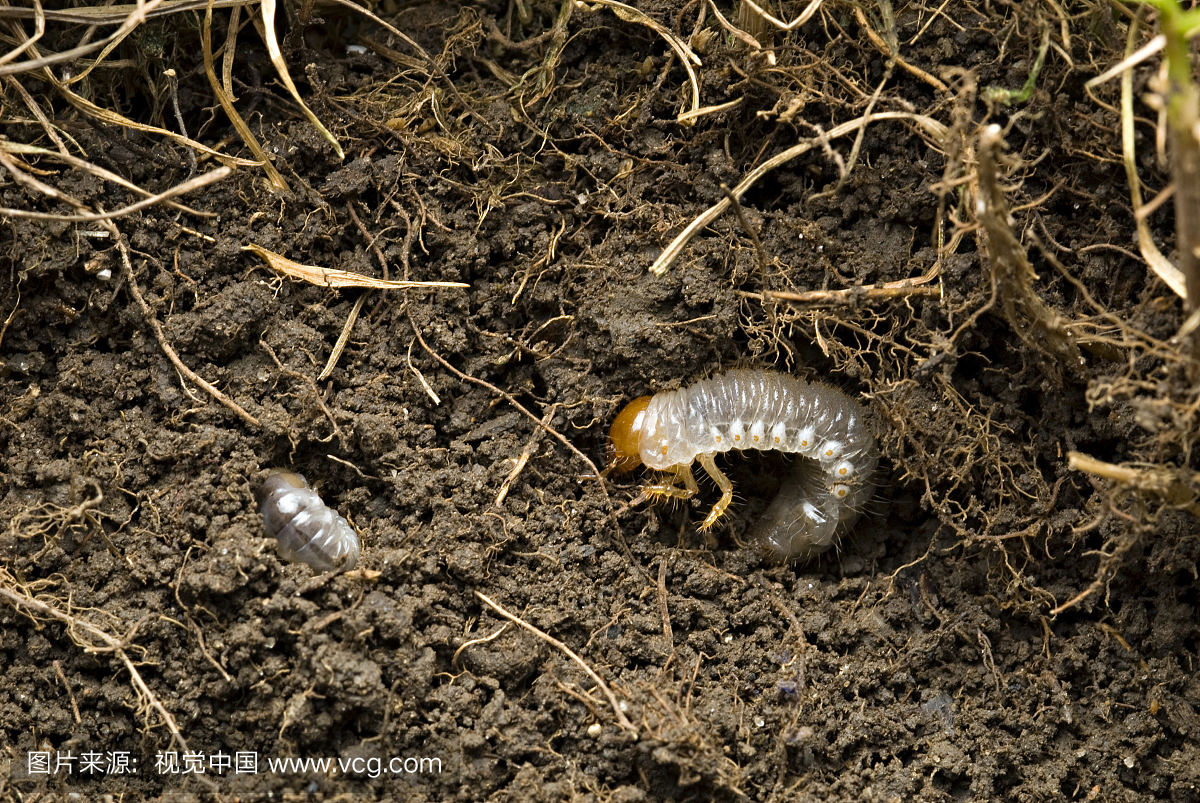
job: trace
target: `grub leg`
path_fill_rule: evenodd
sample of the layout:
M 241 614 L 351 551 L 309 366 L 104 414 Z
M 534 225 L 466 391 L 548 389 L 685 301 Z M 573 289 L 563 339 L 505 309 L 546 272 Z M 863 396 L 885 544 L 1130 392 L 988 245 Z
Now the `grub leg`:
M 704 471 L 709 475 L 722 491 L 722 496 L 714 506 L 700 527 L 706 529 L 712 526 L 728 507 L 732 500 L 732 483 L 715 464 L 713 453 L 703 453 L 698 456 Z
M 673 470 L 673 475 L 669 482 L 648 486 L 643 491 L 651 495 L 679 499 L 690 499 L 698 493 L 698 487 L 690 465 L 677 466 Z M 679 487 L 681 482 L 684 487 Z

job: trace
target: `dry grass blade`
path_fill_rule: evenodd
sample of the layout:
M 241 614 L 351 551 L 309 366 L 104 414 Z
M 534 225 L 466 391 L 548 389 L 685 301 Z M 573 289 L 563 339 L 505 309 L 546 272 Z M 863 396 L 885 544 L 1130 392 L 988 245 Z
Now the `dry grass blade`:
M 191 215 L 206 217 L 215 217 L 216 213 L 201 211 L 173 201 L 161 194 L 156 196 L 115 173 L 67 153 L 49 150 L 41 147 L 4 140 L 0 140 L 0 151 L 11 154 L 42 156 L 60 160 L 72 166 L 93 174 L 100 178 L 119 185 L 146 198 L 155 198 L 166 205 Z M 192 186 L 183 192 L 195 190 L 199 186 Z M 172 195 L 181 194 L 172 191 Z M 223 174 L 217 178 L 224 178 Z
M 232 173 L 232 167 L 222 166 L 210 172 L 193 178 L 163 192 L 143 199 L 143 200 L 112 211 L 70 215 L 0 208 L 0 216 L 69 222 L 90 222 L 105 221 L 128 215 L 146 208 L 163 202 L 173 197 L 188 193 L 223 179 Z M 68 198 L 47 185 L 37 182 L 35 188 L 50 197 L 69 203 L 77 208 L 81 208 L 77 201 Z M 0 162 L 20 182 L 21 172 L 7 155 L 0 151 Z M 31 181 L 30 177 L 25 177 L 26 181 Z
M 725 17 L 713 0 L 708 0 L 709 9 L 711 10 L 721 26 L 734 37 L 750 48 L 757 51 L 763 50 L 763 45 L 755 36 L 731 22 Z M 739 5 L 739 11 L 751 10 L 751 6 Z M 757 16 L 759 21 L 766 23 L 764 18 Z M 773 67 L 773 54 L 768 54 L 772 60 L 770 63 Z
M 741 4 L 749 7 L 760 17 L 785 32 L 789 32 L 802 25 L 810 19 L 821 7 L 823 0 L 810 0 L 810 2 L 800 14 L 789 22 L 785 22 L 769 13 L 761 6 L 750 0 L 740 0 Z
M 144 19 L 151 19 L 185 11 L 204 9 L 208 0 L 162 0 L 154 3 L 89 6 L 67 9 L 46 9 L 41 12 L 45 19 L 50 21 L 90 25 L 118 24 L 134 13 L 140 13 Z M 38 14 L 37 8 L 0 6 L 0 18 L 21 19 L 36 18 Z M 214 0 L 214 8 L 240 7 L 253 5 L 256 0 Z M 93 50 L 102 46 L 105 40 L 94 44 Z
M 35 24 L 35 31 L 33 36 L 27 39 L 18 47 L 0 56 L 0 66 L 13 61 L 27 50 L 31 48 L 41 39 L 45 32 L 45 15 L 40 0 L 34 0 Z
M 724 103 L 707 106 L 681 113 L 678 116 L 677 121 L 683 124 L 692 124 L 699 118 L 704 116 L 729 110 L 738 106 L 743 102 L 744 98 L 740 97 Z
M 64 52 L 51 54 L 47 56 L 38 56 L 28 61 L 23 61 L 8 65 L 0 65 L 0 75 L 29 72 L 60 63 L 69 62 L 96 50 L 114 46 L 145 21 L 148 13 L 160 5 L 164 0 L 149 0 L 149 2 L 134 6 L 122 20 L 119 28 L 109 36 L 101 40 L 76 47 Z M 20 50 L 30 49 L 33 45 L 32 40 L 27 40 Z M 41 12 L 40 5 L 35 10 L 35 19 L 41 19 L 37 12 Z M 39 27 L 45 26 L 43 21 Z
M 47 136 L 55 145 L 58 149 L 59 153 L 66 154 L 69 150 L 64 138 L 70 139 L 69 135 L 61 134 L 39 103 L 14 75 L 5 78 L 5 83 L 17 93 L 38 122 Z M 77 142 L 72 139 L 72 145 L 82 151 Z
M 140 25 L 145 21 L 145 14 L 134 13 L 129 17 L 119 30 L 102 42 L 103 46 L 100 52 L 92 62 L 79 72 L 71 75 L 67 81 L 68 84 L 78 84 L 84 81 L 91 73 L 95 69 L 102 64 L 107 57 Z M 131 20 L 135 20 L 134 24 L 129 24 Z
M 701 61 L 692 49 L 669 30 L 639 10 L 616 0 L 576 0 L 577 7 L 585 10 L 592 11 L 601 6 L 610 8 L 619 18 L 625 21 L 649 27 L 663 38 L 679 57 L 689 77 L 692 89 L 692 110 L 679 115 L 678 122 L 691 125 L 698 116 L 714 111 L 711 109 L 701 111 L 699 83 L 694 66 L 701 66 Z
M 799 16 L 786 23 L 768 12 L 761 6 L 749 0 L 739 0 L 737 10 L 738 23 L 745 27 L 739 27 L 728 20 L 713 0 L 708 0 L 709 7 L 721 25 L 734 37 L 756 51 L 767 50 L 770 65 L 774 65 L 775 61 L 768 35 L 772 25 L 786 34 L 806 23 L 821 7 L 825 0 L 811 0 Z
M 351 272 L 306 265 L 298 263 L 255 244 L 243 245 L 243 250 L 250 251 L 260 256 L 272 268 L 293 278 L 299 279 L 321 287 L 334 288 L 403 289 L 410 288 L 467 288 L 471 285 L 458 282 L 435 282 L 401 281 L 374 278 Z
M 271 186 L 276 192 L 289 192 L 289 187 L 285 179 L 275 167 L 248 125 L 234 107 L 233 99 L 218 81 L 215 72 L 211 39 L 211 29 L 213 4 L 211 0 L 206 8 L 201 35 L 202 57 L 207 78 L 218 101 L 243 142 L 261 163 Z M 230 26 L 225 54 L 227 63 L 235 48 L 236 27 Z
M 161 4 L 162 0 L 152 0 L 136 7 L 122 19 L 118 30 L 111 36 L 98 42 L 46 57 L 39 53 L 36 44 L 44 32 L 46 18 L 40 5 L 34 8 L 36 30 L 33 37 L 27 37 L 20 25 L 12 24 L 12 34 L 20 44 L 0 61 L 10 61 L 17 55 L 28 51 L 33 58 L 5 66 L 0 62 L 0 74 L 40 71 L 57 88 L 68 101 L 87 112 L 98 108 L 69 89 L 69 84 L 82 79 L 121 41 L 146 19 L 146 14 Z M 17 92 L 40 123 L 47 136 L 55 143 L 64 156 L 69 156 L 67 148 L 59 134 L 58 125 L 53 123 L 30 93 L 13 75 L 8 75 L 7 83 Z M 73 78 L 62 80 L 48 68 L 49 64 L 71 60 L 102 45 L 104 52 L 95 63 Z M 99 116 L 118 125 L 129 123 L 131 127 L 156 132 L 162 129 L 135 125 L 118 114 L 105 112 Z M 182 140 L 203 150 L 209 150 L 185 137 Z M 78 143 L 73 142 L 74 147 L 79 148 Z M 84 38 L 90 38 L 91 31 Z M 169 136 L 171 132 L 162 131 Z
M 1159 35 L 1140 48 L 1134 48 L 1140 29 L 1135 20 L 1129 27 L 1126 46 L 1126 58 L 1112 68 L 1085 84 L 1090 96 L 1092 87 L 1119 74 L 1121 78 L 1121 105 L 1120 110 L 1122 145 L 1122 158 L 1128 182 L 1131 202 L 1135 215 L 1139 249 L 1143 258 L 1158 277 L 1173 291 L 1182 298 L 1186 298 L 1186 281 L 1183 273 L 1164 256 L 1154 242 L 1146 215 L 1139 214 L 1144 206 L 1137 168 L 1136 140 L 1134 122 L 1133 97 L 1133 68 L 1146 59 L 1163 49 L 1166 42 L 1165 36 Z
M 948 130 L 944 125 L 926 116 L 908 112 L 881 112 L 864 116 L 835 127 L 822 136 L 809 139 L 773 157 L 753 171 L 732 190 L 732 197 L 739 199 L 755 184 L 773 170 L 832 139 L 851 133 L 873 122 L 883 120 L 907 120 L 915 123 L 939 143 L 947 136 Z M 664 275 L 693 237 L 702 229 L 714 221 L 732 205 L 728 197 L 722 199 L 692 221 L 663 251 L 650 268 L 650 272 L 658 276 Z
M 255 167 L 260 166 L 261 162 L 227 155 L 190 138 L 169 130 L 154 126 L 138 123 L 122 115 L 99 106 L 72 91 L 65 83 L 52 78 L 56 87 L 63 95 L 66 100 L 86 115 L 95 119 L 104 124 L 116 126 L 168 138 L 180 144 L 208 154 L 229 166 L 244 166 Z
M 260 32 L 266 42 L 270 58 L 286 87 L 307 118 L 333 146 L 340 160 L 345 158 L 344 151 L 336 139 L 303 101 L 291 77 L 281 51 L 275 31 L 276 0 L 261 0 L 261 23 Z
M 1166 37 L 1160 33 L 1146 44 L 1129 54 L 1117 64 L 1100 74 L 1088 80 L 1085 84 L 1085 88 L 1090 94 L 1092 89 L 1099 84 L 1104 83 L 1119 75 L 1124 74 L 1151 56 L 1161 52 L 1166 43 Z M 1131 29 L 1131 33 L 1136 30 Z
M 317 380 L 321 382 L 330 376 L 338 363 L 352 332 L 355 323 L 363 305 L 370 295 L 369 291 L 360 295 L 356 300 L 343 326 L 342 330 L 328 359 Z

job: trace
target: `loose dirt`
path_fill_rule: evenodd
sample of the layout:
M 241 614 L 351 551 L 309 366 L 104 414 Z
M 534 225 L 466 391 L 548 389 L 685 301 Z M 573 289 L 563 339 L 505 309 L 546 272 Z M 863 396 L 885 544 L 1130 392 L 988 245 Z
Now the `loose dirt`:
M 770 57 L 733 36 L 704 2 L 639 3 L 646 19 L 610 6 L 434 3 L 374 9 L 421 49 L 342 6 L 290 7 L 277 23 L 286 62 L 305 99 L 347 152 L 341 160 L 286 92 L 247 13 L 229 45 L 230 10 L 214 11 L 214 47 L 228 46 L 236 105 L 288 187 L 276 190 L 255 166 L 176 199 L 192 212 L 156 204 L 103 225 L 0 216 L 0 795 L 5 800 L 293 800 L 684 801 L 1200 800 L 1200 628 L 1196 364 L 1173 338 L 1187 316 L 1182 302 L 1142 259 L 1120 138 L 1120 78 L 1086 89 L 1085 82 L 1122 60 L 1136 7 L 1056 4 L 825 5 L 788 34 L 766 25 Z M 841 387 L 868 407 L 883 456 L 878 496 L 841 547 L 811 565 L 775 566 L 739 542 L 772 495 L 782 458 L 725 457 L 737 494 L 732 514 L 708 534 L 696 526 L 717 496 L 631 506 L 645 475 L 601 479 L 607 427 L 624 402 L 737 365 L 772 368 Z M 72 90 L 102 108 L 253 160 L 219 108 L 201 62 L 202 10 L 148 20 Z M 123 128 L 72 106 L 42 72 L 25 71 L 4 85 L 3 136 L 57 151 L 16 85 L 41 109 L 69 152 L 158 194 L 219 163 L 160 134 Z M 280 562 L 252 504 L 257 483 L 275 466 L 301 472 L 362 535 L 359 569 L 335 576 Z M 0 167 L 0 207 L 65 215 L 121 208 L 141 197 L 85 168 L 0 148 L 18 169 L 84 204 L 77 210 Z M 280 276 L 249 245 L 304 263 L 382 278 L 467 283 L 465 290 L 332 290 Z M 1133 69 L 1134 162 L 1149 200 L 1170 181 L 1155 149 L 1155 57 Z M 700 230 L 661 276 L 647 270 L 675 237 L 767 160 L 805 142 L 810 146 L 744 189 L 739 202 Z M 51 19 L 37 48 L 58 53 L 78 44 L 83 25 Z M 1149 237 L 1170 255 L 1174 220 L 1170 201 L 1146 216 Z M 239 414 L 174 365 L 166 348 L 243 412 Z M 695 51 L 694 87 L 668 35 Z M 325 367 L 355 313 L 336 364 Z

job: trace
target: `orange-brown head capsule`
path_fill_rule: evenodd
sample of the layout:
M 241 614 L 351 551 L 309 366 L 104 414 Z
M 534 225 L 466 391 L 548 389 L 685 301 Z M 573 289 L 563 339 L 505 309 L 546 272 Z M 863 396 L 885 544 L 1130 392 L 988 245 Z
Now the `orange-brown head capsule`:
M 609 432 L 607 472 L 618 474 L 633 470 L 642 464 L 639 445 L 645 412 L 651 400 L 651 396 L 644 396 L 636 399 L 624 407 L 614 420 Z

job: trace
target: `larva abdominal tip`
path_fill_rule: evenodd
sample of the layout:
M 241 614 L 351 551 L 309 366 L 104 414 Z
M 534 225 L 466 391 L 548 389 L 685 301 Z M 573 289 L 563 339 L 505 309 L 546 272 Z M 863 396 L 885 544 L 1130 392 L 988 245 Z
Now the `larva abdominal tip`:
M 356 565 L 360 548 L 358 535 L 346 519 L 324 503 L 302 475 L 284 471 L 272 471 L 255 495 L 267 535 L 277 539 L 279 556 L 290 562 L 302 562 L 321 572 L 348 570 Z
M 715 453 L 733 450 L 774 450 L 799 455 L 794 468 L 763 516 L 751 529 L 751 543 L 777 560 L 805 560 L 826 550 L 855 523 L 874 490 L 874 474 L 878 457 L 874 438 L 866 427 L 863 407 L 838 389 L 805 381 L 789 375 L 763 370 L 738 369 L 700 381 L 688 387 L 639 398 L 623 408 L 610 429 L 609 471 L 620 473 L 642 465 L 668 475 L 666 480 L 647 489 L 651 494 L 688 499 L 698 491 L 691 466 L 696 459 L 724 493 L 701 526 L 709 527 L 724 513 L 732 498 L 732 484 L 712 461 Z

